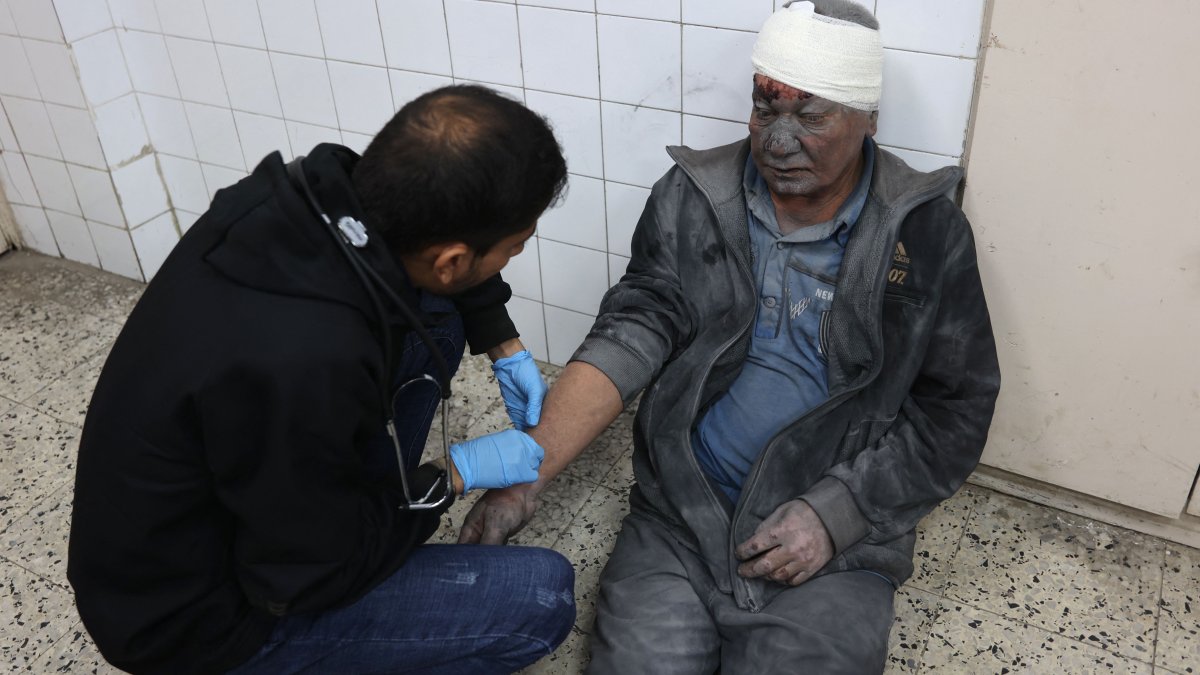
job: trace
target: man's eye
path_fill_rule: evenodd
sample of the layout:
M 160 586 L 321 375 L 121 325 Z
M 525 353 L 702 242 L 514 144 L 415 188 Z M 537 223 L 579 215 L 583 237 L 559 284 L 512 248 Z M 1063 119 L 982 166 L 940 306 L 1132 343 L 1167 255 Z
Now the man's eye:
M 814 125 L 822 123 L 826 117 L 824 115 L 816 114 L 807 114 L 800 117 L 805 124 Z
M 767 109 L 757 108 L 754 111 L 755 117 L 758 119 L 768 119 L 772 115 L 772 111 Z

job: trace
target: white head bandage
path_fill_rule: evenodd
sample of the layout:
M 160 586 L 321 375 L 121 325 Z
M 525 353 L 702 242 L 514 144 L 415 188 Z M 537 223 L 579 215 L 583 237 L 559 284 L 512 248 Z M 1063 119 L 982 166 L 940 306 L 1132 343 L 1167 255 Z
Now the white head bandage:
M 879 32 L 851 22 L 815 14 L 813 3 L 796 2 L 774 13 L 763 25 L 753 50 L 752 61 L 756 72 L 811 94 L 863 111 L 878 110 L 881 91 L 883 50 Z

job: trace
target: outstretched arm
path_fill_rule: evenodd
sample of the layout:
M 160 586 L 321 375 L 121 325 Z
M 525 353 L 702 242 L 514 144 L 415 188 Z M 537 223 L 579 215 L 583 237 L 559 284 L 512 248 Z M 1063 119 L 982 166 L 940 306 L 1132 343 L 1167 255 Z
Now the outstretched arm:
M 459 543 L 501 544 L 522 528 L 533 514 L 538 493 L 600 434 L 607 428 L 622 410 L 622 402 L 616 386 L 596 367 L 581 361 L 569 363 L 546 397 L 539 425 L 528 432 L 546 452 L 535 483 L 519 485 L 500 490 L 491 490 L 479 500 L 469 513 L 460 532 Z

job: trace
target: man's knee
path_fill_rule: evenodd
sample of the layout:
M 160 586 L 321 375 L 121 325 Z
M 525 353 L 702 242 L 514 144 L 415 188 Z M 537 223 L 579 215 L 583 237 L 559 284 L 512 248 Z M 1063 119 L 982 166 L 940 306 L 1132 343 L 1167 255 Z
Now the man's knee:
M 554 550 L 539 548 L 527 548 L 521 563 L 527 566 L 528 577 L 533 585 L 521 598 L 512 610 L 522 616 L 522 629 L 531 632 L 527 636 L 535 642 L 543 642 L 552 650 L 566 638 L 574 623 L 576 613 L 574 593 L 574 569 L 566 558 Z

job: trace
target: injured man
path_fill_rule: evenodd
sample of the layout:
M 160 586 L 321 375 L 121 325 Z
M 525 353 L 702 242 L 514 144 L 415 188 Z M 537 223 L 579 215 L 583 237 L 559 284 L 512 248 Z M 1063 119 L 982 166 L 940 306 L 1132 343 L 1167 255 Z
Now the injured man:
M 769 18 L 756 39 L 748 139 L 709 150 L 668 147 L 675 164 L 655 185 L 635 231 L 627 273 L 606 295 L 594 326 L 548 396 L 534 437 L 547 452 L 536 483 L 489 491 L 466 518 L 461 541 L 499 544 L 531 518 L 539 491 L 641 393 L 634 433 L 634 486 L 629 510 L 600 583 L 590 673 L 869 673 L 883 670 L 895 591 L 913 572 L 914 527 L 941 501 L 955 493 L 976 465 L 985 442 L 1000 382 L 993 335 L 978 272 L 972 231 L 962 211 L 946 196 L 963 177 L 958 167 L 920 173 L 875 143 L 883 53 L 878 23 L 867 9 L 845 0 L 795 1 Z

